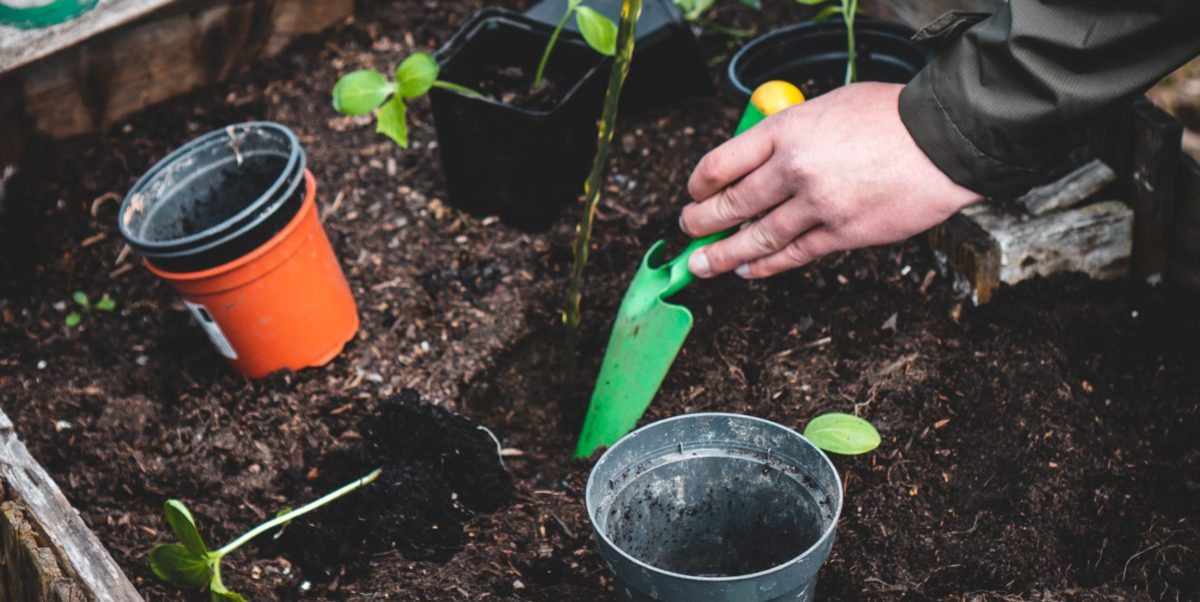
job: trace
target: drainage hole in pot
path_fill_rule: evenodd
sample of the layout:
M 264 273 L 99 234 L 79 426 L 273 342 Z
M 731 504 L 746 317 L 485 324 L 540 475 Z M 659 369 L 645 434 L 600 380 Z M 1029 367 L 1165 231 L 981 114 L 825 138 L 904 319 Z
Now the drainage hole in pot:
M 667 571 L 694 576 L 716 577 L 745 575 L 773 568 L 802 554 L 820 538 L 825 520 L 812 492 L 792 475 L 749 459 L 714 456 L 701 456 L 664 464 L 636 477 L 615 496 L 607 512 L 606 533 L 615 545 L 638 560 Z
M 259 153 L 245 155 L 240 164 L 231 157 L 203 177 L 190 178 L 189 182 L 158 202 L 152 216 L 149 216 L 141 235 L 150 241 L 161 242 L 175 240 L 207 230 L 231 218 L 262 196 L 281 175 L 287 164 L 288 156 L 274 153 Z

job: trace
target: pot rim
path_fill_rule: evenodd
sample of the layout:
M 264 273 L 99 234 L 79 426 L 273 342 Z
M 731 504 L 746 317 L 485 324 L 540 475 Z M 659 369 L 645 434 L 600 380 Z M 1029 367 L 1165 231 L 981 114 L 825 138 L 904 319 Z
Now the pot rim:
M 227 125 L 188 141 L 158 161 L 137 180 L 124 198 L 118 211 L 118 231 L 133 249 L 146 256 L 172 257 L 191 254 L 210 249 L 259 225 L 270 214 L 279 209 L 304 181 L 305 157 L 295 133 L 285 125 L 271 121 L 249 121 Z M 270 186 L 237 213 L 221 222 L 190 235 L 166 241 L 152 241 L 130 231 L 126 224 L 125 215 L 133 198 L 140 193 L 163 171 L 188 155 L 235 131 L 248 131 L 256 126 L 283 135 L 287 142 L 288 161 Z M 290 190 L 283 192 L 285 185 Z
M 844 505 L 842 481 L 836 467 L 825 452 L 795 430 L 773 421 L 749 415 L 723 412 L 701 412 L 670 417 L 644 426 L 624 436 L 605 451 L 592 467 L 584 492 L 585 504 L 594 533 L 609 547 L 636 566 L 660 576 L 702 583 L 730 583 L 752 580 L 771 575 L 785 570 L 801 561 L 814 551 L 819 549 L 835 536 L 836 528 Z M 665 570 L 645 562 L 631 555 L 613 542 L 605 532 L 597 526 L 596 509 L 591 492 L 596 472 L 595 467 L 599 465 L 624 442 L 649 429 L 680 420 L 694 420 L 698 418 L 730 418 L 755 422 L 790 433 L 814 449 L 832 474 L 834 479 L 837 502 L 831 519 L 819 538 L 801 553 L 775 566 L 758 572 L 737 575 L 714 577 L 692 575 Z
M 761 35 L 742 46 L 731 58 L 726 69 L 726 78 L 736 91 L 749 97 L 753 90 L 742 81 L 737 72 L 738 66 L 759 49 L 785 40 L 834 31 L 845 31 L 845 24 L 840 21 L 816 21 L 808 20 L 782 27 Z M 910 39 L 914 32 L 907 26 L 889 21 L 864 17 L 855 19 L 855 35 L 860 40 L 871 37 L 893 39 L 911 47 L 924 55 L 927 63 L 930 57 L 930 51 Z
M 506 21 L 520 29 L 537 34 L 537 28 L 548 27 L 545 24 L 522 13 L 498 7 L 485 7 L 478 11 L 434 52 L 433 56 L 439 65 L 453 60 L 471 42 L 470 38 L 489 20 Z M 566 90 L 555 105 L 542 109 L 533 109 L 523 108 L 499 101 L 489 96 L 478 97 L 468 96 L 456 91 L 436 87 L 430 90 L 431 97 L 435 94 L 451 94 L 459 96 L 468 101 L 480 103 L 541 118 L 557 113 L 572 98 L 577 95 L 585 84 L 594 76 L 596 71 L 606 66 L 610 59 L 593 51 L 597 58 L 597 62 L 581 74 L 571 87 Z M 557 44 L 567 43 L 578 44 L 578 40 L 560 35 Z

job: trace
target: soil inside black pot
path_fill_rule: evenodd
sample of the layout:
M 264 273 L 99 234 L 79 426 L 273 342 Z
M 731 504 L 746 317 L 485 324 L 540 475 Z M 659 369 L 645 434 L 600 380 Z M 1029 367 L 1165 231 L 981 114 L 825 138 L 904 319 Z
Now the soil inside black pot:
M 547 76 L 535 86 L 532 85 L 534 68 L 527 69 L 519 66 L 488 66 L 484 69 L 476 90 L 498 101 L 518 108 L 532 110 L 549 110 L 560 102 L 566 88 L 552 76 Z

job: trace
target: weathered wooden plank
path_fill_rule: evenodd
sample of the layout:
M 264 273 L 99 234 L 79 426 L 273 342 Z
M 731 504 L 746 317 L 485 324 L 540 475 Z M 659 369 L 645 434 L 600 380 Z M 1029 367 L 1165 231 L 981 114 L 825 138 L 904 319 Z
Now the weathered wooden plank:
M 1200 296 L 1200 163 L 1188 155 L 1181 155 L 1179 170 L 1171 252 L 1168 263 L 1171 280 L 1177 285 Z
M 1094 159 L 1052 183 L 1036 187 L 1017 199 L 1016 203 L 1032 215 L 1040 216 L 1050 212 L 1074 207 L 1091 197 L 1116 178 L 1115 172 L 1101 160 Z
M 1134 238 L 1133 275 L 1137 279 L 1153 283 L 1160 282 L 1167 265 L 1172 216 L 1175 198 L 1175 187 L 1181 146 L 1182 126 L 1174 117 L 1150 103 L 1137 103 L 1134 108 L 1134 143 L 1131 202 L 1135 214 Z
M 238 68 L 261 56 L 277 52 L 297 36 L 319 31 L 344 19 L 353 12 L 353 0 L 177 0 L 153 14 L 113 31 L 109 31 L 26 67 L 20 72 L 24 110 L 37 132 L 56 139 L 95 131 L 152 104 L 199 87 L 221 81 Z
M 1134 218 L 1132 210 L 1121 201 L 1105 201 L 1074 209 L 1056 212 L 1038 217 L 1015 216 L 998 209 L 983 205 L 969 217 L 998 243 L 1000 258 L 999 281 L 1008 284 L 1015 284 L 1033 277 L 1066 272 L 1082 272 L 1095 279 L 1112 279 L 1128 275 Z
M 53 559 L 61 570 L 62 577 L 71 581 L 74 587 L 68 588 L 60 581 L 57 588 L 63 594 L 59 599 L 45 598 L 36 601 L 77 602 L 78 596 L 71 591 L 75 587 L 81 588 L 87 599 L 97 602 L 142 602 L 141 597 L 95 536 L 72 508 L 54 481 L 30 455 L 13 430 L 11 421 L 0 410 L 0 478 L 10 509 L 19 509 L 20 513 L 7 514 L 9 525 L 15 524 L 18 532 L 25 527 L 40 546 L 54 555 L 52 559 L 39 552 L 42 556 L 38 566 L 49 566 Z M 5 562 L 14 562 L 16 558 L 6 556 Z
M 156 10 L 179 0 L 101 0 L 95 8 L 73 20 L 49 28 L 25 30 L 0 25 L 0 74 L 11 72 L 22 66 L 46 57 L 80 42 L 133 21 Z
M 0 600 L 7 602 L 88 602 L 83 589 L 76 581 L 65 575 L 54 552 L 39 543 L 36 530 L 19 504 L 10 501 L 0 503 L 0 557 L 3 561 L 0 565 Z
M 987 304 L 1000 283 L 1000 249 L 997 241 L 965 214 L 959 212 L 942 224 L 930 230 L 929 243 L 942 267 L 954 275 L 956 289 L 970 295 L 975 305 Z

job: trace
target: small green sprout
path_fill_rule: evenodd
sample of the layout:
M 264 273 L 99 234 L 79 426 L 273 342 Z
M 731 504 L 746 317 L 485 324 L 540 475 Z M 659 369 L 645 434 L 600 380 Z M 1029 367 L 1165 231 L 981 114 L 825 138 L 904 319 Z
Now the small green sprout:
M 371 473 L 297 509 L 281 511 L 276 517 L 255 527 L 218 550 L 210 551 L 199 533 L 193 516 L 184 504 L 178 500 L 170 499 L 164 505 L 166 521 L 179 543 L 158 544 L 149 551 L 149 564 L 155 575 L 164 581 L 181 588 L 209 590 L 212 602 L 246 602 L 242 596 L 227 589 L 221 579 L 221 559 L 254 538 L 277 527 L 281 530 L 293 520 L 376 480 L 381 472 L 377 469 Z
M 857 455 L 869 452 L 877 448 L 882 441 L 878 432 L 868 421 L 853 415 L 841 413 L 828 413 L 813 418 L 806 426 L 803 435 L 819 448 L 829 452 L 841 455 Z
M 616 52 L 617 26 L 612 20 L 590 7 L 581 5 L 582 0 L 567 0 L 567 9 L 553 31 L 544 50 L 535 73 L 532 89 L 536 90 L 542 83 L 549 58 L 561 33 L 572 14 L 574 14 L 577 26 L 586 43 L 595 51 L 605 56 L 614 56 Z
M 825 20 L 834 15 L 840 15 L 847 28 L 847 52 L 848 56 L 844 83 L 849 84 L 857 81 L 856 46 L 854 24 L 855 16 L 862 13 L 858 0 L 837 0 L 839 4 L 826 6 L 815 15 L 812 20 L 817 21 Z M 808 6 L 817 6 L 831 0 L 795 0 L 799 3 Z
M 80 311 L 73 311 L 68 314 L 64 321 L 65 326 L 69 328 L 76 328 L 82 324 L 84 314 L 92 311 L 111 312 L 115 309 L 115 301 L 106 293 L 98 300 L 93 304 L 86 293 L 82 291 L 76 291 L 72 296 L 73 302 L 80 307 Z
M 396 68 L 395 81 L 390 80 L 382 73 L 372 69 L 357 70 L 342 76 L 334 86 L 332 94 L 333 108 L 340 113 L 353 116 L 365 115 L 378 108 L 376 132 L 386 135 L 403 148 L 408 148 L 406 115 L 407 109 L 406 102 L 424 95 L 433 87 L 448 89 L 470 96 L 481 97 L 479 93 L 465 87 L 438 79 L 440 69 L 435 59 L 427 53 L 417 52 L 408 57 Z

